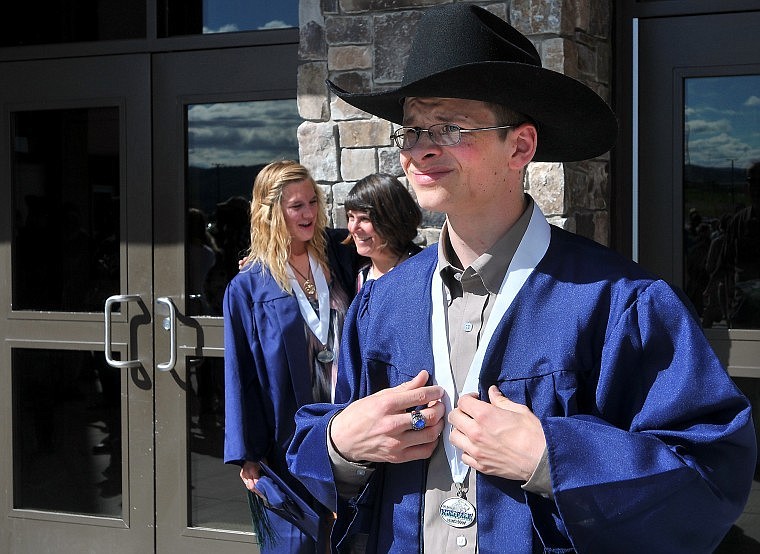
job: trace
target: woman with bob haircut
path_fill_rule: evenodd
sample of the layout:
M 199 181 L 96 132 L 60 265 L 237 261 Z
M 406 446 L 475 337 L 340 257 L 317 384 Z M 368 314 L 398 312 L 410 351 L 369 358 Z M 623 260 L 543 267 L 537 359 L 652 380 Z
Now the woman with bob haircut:
M 348 233 L 328 228 L 324 196 L 306 168 L 295 161 L 276 161 L 263 168 L 254 180 L 250 210 L 250 248 L 242 263 L 242 269 L 227 286 L 224 302 L 225 371 L 225 463 L 241 465 L 240 476 L 248 492 L 249 501 L 262 552 L 324 553 L 324 547 L 287 520 L 264 508 L 270 505 L 262 488 L 269 469 L 315 510 L 322 521 L 328 522 L 331 516 L 288 471 L 284 455 L 294 432 L 294 413 L 304 404 L 333 401 L 338 348 L 344 315 L 353 293 L 354 253 L 341 242 Z
M 421 248 L 412 242 L 416 236 L 422 218 L 421 211 L 414 199 L 401 182 L 391 175 L 379 173 L 369 175 L 358 181 L 349 192 L 344 203 L 348 224 L 349 236 L 343 244 L 354 243 L 358 254 L 371 260 L 358 271 L 356 290 L 360 289 L 366 281 L 380 277 L 408 258 L 419 252 Z

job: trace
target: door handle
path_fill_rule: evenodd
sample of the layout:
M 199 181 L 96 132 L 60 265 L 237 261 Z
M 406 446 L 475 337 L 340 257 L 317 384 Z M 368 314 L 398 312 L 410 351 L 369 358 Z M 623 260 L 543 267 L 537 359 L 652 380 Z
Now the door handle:
M 170 333 L 170 358 L 168 362 L 157 364 L 157 368 L 162 371 L 170 371 L 174 369 L 177 359 L 176 321 L 176 308 L 170 297 L 158 297 L 155 302 L 166 305 L 169 310 L 169 315 L 163 320 L 163 328 Z
M 116 295 L 108 297 L 105 302 L 104 315 L 105 322 L 104 326 L 105 332 L 104 343 L 105 355 L 105 359 L 109 366 L 116 368 L 126 368 L 137 367 L 141 365 L 140 360 L 116 360 L 111 357 L 111 308 L 113 304 L 118 303 L 134 302 L 142 300 L 140 296 L 135 294 L 129 294 L 125 295 Z

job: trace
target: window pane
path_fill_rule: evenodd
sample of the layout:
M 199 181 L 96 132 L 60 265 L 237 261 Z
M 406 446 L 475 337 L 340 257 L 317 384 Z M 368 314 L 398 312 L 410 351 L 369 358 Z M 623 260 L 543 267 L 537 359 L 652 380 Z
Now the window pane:
M 700 314 L 704 327 L 760 328 L 760 164 L 760 75 L 686 79 L 685 87 L 684 222 L 685 290 Z
M 247 499 L 239 477 L 239 467 L 223 464 L 224 426 L 224 358 L 187 358 L 189 388 L 188 401 L 188 423 L 191 467 L 189 471 L 190 511 L 190 526 L 251 532 L 251 522 Z
M 103 352 L 21 349 L 14 349 L 12 356 L 13 404 L 13 420 L 14 508 L 108 516 L 122 515 L 121 402 L 121 373 L 105 364 Z
M 127 2 L 122 2 L 111 0 L 61 0 L 54 2 L 15 2 L 10 5 L 12 15 L 5 15 L 11 23 L 4 26 L 4 32 L 0 34 L 0 46 L 20 46 L 29 45 L 146 38 L 146 2 L 142 0 Z
M 187 108 L 187 169 L 186 196 L 188 200 L 187 223 L 186 284 L 187 314 L 222 316 L 222 298 L 227 284 L 238 271 L 238 261 L 250 244 L 249 206 L 253 181 L 263 166 L 276 159 L 298 159 L 297 128 L 301 121 L 295 99 L 283 100 L 193 105 Z
M 298 0 L 257 0 L 254 4 L 247 0 L 165 0 L 164 30 L 160 36 L 224 33 L 243 31 L 294 28 L 298 28 Z
M 12 169 L 13 221 L 13 271 L 12 302 L 14 310 L 102 311 L 105 299 L 119 290 L 119 119 L 118 108 L 90 108 L 82 109 L 17 112 L 12 115 L 13 137 Z M 42 268 L 49 264 L 55 267 L 55 279 Z

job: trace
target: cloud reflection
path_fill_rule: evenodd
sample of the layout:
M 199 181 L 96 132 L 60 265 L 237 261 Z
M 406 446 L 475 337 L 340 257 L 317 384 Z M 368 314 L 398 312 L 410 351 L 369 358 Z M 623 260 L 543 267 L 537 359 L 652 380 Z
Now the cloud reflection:
M 248 28 L 241 29 L 239 25 L 235 23 L 230 23 L 214 28 L 204 25 L 203 28 L 203 34 L 233 33 L 243 30 L 264 30 L 288 28 L 292 28 L 294 26 L 282 20 L 270 20 L 263 24 L 250 29 Z
M 215 29 L 208 27 L 204 25 L 203 28 L 203 34 L 229 33 L 236 32 L 240 30 L 237 24 L 231 23 L 232 24 L 227 24 Z
M 760 76 L 747 75 L 737 76 L 701 78 L 689 78 L 686 82 L 685 138 L 689 162 L 693 165 L 708 167 L 730 167 L 732 163 L 736 168 L 746 168 L 754 161 L 760 160 L 760 97 L 754 94 L 760 87 Z
M 295 99 L 267 101 L 219 103 L 193 105 L 188 108 L 188 164 L 194 167 L 207 168 L 219 165 L 232 166 L 250 166 L 268 163 L 274 159 L 283 158 L 298 159 L 297 127 L 302 121 L 298 113 Z

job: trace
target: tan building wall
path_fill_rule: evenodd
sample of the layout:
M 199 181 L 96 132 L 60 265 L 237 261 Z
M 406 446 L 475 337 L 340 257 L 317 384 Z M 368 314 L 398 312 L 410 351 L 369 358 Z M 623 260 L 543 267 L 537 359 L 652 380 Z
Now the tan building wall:
M 303 122 L 298 131 L 300 158 L 328 193 L 333 225 L 346 225 L 342 202 L 354 182 L 367 174 L 380 171 L 403 177 L 396 148 L 390 146 L 391 124 L 360 111 L 327 93 L 324 82 L 328 77 L 344 89 L 370 91 L 397 86 L 400 82 L 416 24 L 426 7 L 449 2 L 430 0 L 300 0 L 300 65 L 298 79 L 298 106 Z M 509 22 L 533 41 L 541 55 L 544 66 L 581 80 L 609 101 L 611 66 L 611 0 L 513 0 L 509 2 L 476 2 Z M 605 156 L 590 161 L 560 164 L 534 163 L 529 168 L 527 188 L 552 223 L 604 243 L 609 244 L 609 204 L 608 199 L 609 157 Z M 443 218 L 441 214 L 425 213 L 420 237 L 424 243 L 435 242 Z

